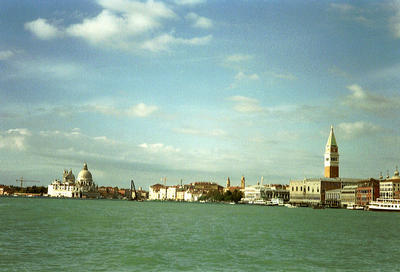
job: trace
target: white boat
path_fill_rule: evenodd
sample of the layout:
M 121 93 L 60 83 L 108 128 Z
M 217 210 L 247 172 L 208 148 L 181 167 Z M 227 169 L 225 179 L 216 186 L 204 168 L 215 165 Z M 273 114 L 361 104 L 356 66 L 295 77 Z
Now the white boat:
M 351 206 L 347 206 L 346 209 L 351 210 L 364 210 L 364 207 L 355 205 L 349 205 Z
M 400 211 L 400 199 L 379 199 L 379 197 L 376 201 L 372 201 L 368 206 L 368 210 L 379 211 Z
M 265 200 L 261 199 L 257 199 L 255 200 L 250 204 L 261 205 L 266 205 L 267 203 Z

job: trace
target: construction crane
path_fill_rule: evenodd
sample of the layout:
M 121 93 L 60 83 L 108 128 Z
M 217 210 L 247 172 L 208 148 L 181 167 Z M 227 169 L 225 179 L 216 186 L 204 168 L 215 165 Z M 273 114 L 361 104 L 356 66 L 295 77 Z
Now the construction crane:
M 129 198 L 131 200 L 138 200 L 138 198 L 134 182 L 132 179 L 131 181 L 130 195 Z M 134 192 L 134 197 L 132 197 L 132 196 Z
M 24 179 L 22 176 L 20 179 L 16 179 L 16 182 L 19 183 L 20 183 L 20 187 L 22 188 L 23 187 L 23 183 L 29 182 L 33 182 L 40 183 L 40 181 L 34 180 L 30 180 Z

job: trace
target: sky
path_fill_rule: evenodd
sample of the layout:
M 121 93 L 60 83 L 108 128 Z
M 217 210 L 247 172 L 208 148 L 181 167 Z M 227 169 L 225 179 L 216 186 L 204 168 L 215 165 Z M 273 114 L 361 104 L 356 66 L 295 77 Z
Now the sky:
M 45 186 L 55 179 L 61 179 L 63 169 L 72 169 L 76 177 L 86 161 L 97 185 L 128 187 L 132 178 L 138 186 L 146 188 L 166 176 L 168 185 L 198 181 L 210 181 L 224 185 L 228 176 L 232 185 L 239 185 L 243 174 L 248 184 L 254 184 L 264 176 L 264 183 L 288 184 L 290 180 L 323 176 L 323 156 L 331 125 L 333 125 L 340 152 L 340 176 L 351 178 L 378 177 L 380 172 L 392 174 L 400 160 L 400 1 L 309 1 L 181 0 L 155 1 L 103 0 L 55 1 L 3 0 L 0 4 L 0 184 L 16 184 L 15 180 L 21 176 Z

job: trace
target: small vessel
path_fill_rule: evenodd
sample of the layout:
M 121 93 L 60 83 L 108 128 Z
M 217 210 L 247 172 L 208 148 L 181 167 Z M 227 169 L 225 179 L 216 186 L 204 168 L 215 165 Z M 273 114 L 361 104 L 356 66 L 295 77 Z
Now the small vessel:
M 294 205 L 288 203 L 283 205 L 286 207 L 289 208 L 298 208 L 296 207 L 298 206 Z
M 253 201 L 252 204 L 259 205 L 266 205 L 267 203 L 265 200 L 261 199 L 257 199 Z
M 377 211 L 400 211 L 400 199 L 379 199 L 379 197 L 376 201 L 372 201 L 368 206 L 368 210 Z
M 351 210 L 364 210 L 364 207 L 363 206 L 353 205 L 349 205 L 351 206 L 347 206 L 346 209 Z

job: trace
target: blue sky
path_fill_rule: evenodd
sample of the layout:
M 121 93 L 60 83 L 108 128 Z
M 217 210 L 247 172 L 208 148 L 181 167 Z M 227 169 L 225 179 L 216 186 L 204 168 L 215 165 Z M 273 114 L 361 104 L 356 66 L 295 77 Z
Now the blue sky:
M 17 177 L 39 180 L 44 185 L 61 176 L 64 168 L 71 169 L 76 175 L 86 161 L 97 184 L 127 187 L 133 177 L 139 186 L 146 187 L 167 176 L 167 184 L 197 181 L 213 181 L 223 184 L 229 175 L 233 184 L 239 184 L 241 175 L 252 185 L 263 175 L 266 183 L 288 183 L 290 179 L 323 176 L 323 154 L 330 127 L 334 126 L 340 154 L 341 177 L 377 177 L 381 171 L 392 173 L 399 162 L 400 146 L 399 126 L 400 100 L 399 84 L 400 66 L 400 2 L 394 1 L 230 1 L 183 0 L 157 1 L 13 1 L 0 2 L 0 183 L 14 184 Z

